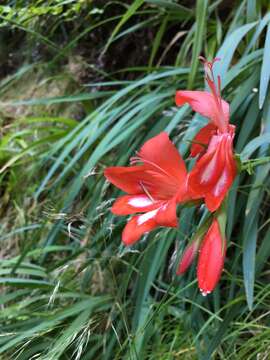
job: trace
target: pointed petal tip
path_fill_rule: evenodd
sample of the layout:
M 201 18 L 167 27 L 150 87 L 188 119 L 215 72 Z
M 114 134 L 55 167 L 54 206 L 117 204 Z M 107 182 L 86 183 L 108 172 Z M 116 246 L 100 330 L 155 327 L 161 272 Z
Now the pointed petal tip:
M 176 275 L 180 276 L 184 274 L 185 273 L 187 269 L 180 265 L 182 265 L 181 263 L 178 267 L 177 272 L 176 270 Z
M 127 223 L 122 233 L 122 241 L 124 245 L 128 246 L 132 245 L 138 241 L 144 234 L 149 232 L 154 229 L 158 226 L 154 219 L 155 215 L 158 210 L 157 209 L 145 213 L 140 215 L 133 216 Z

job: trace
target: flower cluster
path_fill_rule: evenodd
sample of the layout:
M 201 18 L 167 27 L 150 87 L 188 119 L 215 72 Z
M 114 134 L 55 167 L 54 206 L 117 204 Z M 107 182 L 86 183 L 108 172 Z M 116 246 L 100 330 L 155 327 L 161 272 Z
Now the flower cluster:
M 177 91 L 175 99 L 177 107 L 188 103 L 193 110 L 208 118 L 210 122 L 198 132 L 192 143 L 190 155 L 196 158 L 196 162 L 190 172 L 187 171 L 185 163 L 180 154 L 165 132 L 163 132 L 147 141 L 136 155 L 131 158 L 131 166 L 125 167 L 112 167 L 106 168 L 104 174 L 108 181 L 123 191 L 127 194 L 117 199 L 112 207 L 112 212 L 117 215 L 127 215 L 136 214 L 128 222 L 123 231 L 122 238 L 125 245 L 132 245 L 144 234 L 159 226 L 172 227 L 177 227 L 178 223 L 176 211 L 177 205 L 193 201 L 195 204 L 204 202 L 212 216 L 197 233 L 187 247 L 180 261 L 177 273 L 181 274 L 186 271 L 199 251 L 197 274 L 199 287 L 204 296 L 209 293 L 215 288 L 223 269 L 226 247 L 223 223 L 221 227 L 219 219 L 219 210 L 237 173 L 236 163 L 233 152 L 233 142 L 235 127 L 229 124 L 229 104 L 221 98 L 221 81 L 218 75 L 216 87 L 213 72 L 213 64 L 219 59 L 214 59 L 211 63 L 202 58 L 205 69 L 205 78 L 210 91 Z

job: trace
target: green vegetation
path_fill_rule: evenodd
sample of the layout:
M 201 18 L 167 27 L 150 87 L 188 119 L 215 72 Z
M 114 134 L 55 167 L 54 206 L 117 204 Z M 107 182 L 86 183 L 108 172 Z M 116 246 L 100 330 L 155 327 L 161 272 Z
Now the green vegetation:
M 196 359 L 249 360 L 270 358 L 270 330 L 269 317 L 270 295 L 269 274 L 270 238 L 269 218 L 270 200 L 269 177 L 270 163 L 259 166 L 251 175 L 246 172 L 237 178 L 230 193 L 227 230 L 228 248 L 223 275 L 218 288 L 210 296 L 201 297 L 195 279 L 196 268 L 184 277 L 176 277 L 175 272 L 179 257 L 204 213 L 192 207 L 182 210 L 178 229 L 158 229 L 130 249 L 121 245 L 121 231 L 127 219 L 113 216 L 109 207 L 120 192 L 105 182 L 103 171 L 106 166 L 125 165 L 143 142 L 163 130 L 167 131 L 183 155 L 187 156 L 191 139 L 204 122 L 203 118 L 193 114 L 189 107 L 175 108 L 174 97 L 176 89 L 204 89 L 203 74 L 198 58 L 200 54 L 211 60 L 215 55 L 223 60 L 216 64 L 222 78 L 223 96 L 231 105 L 231 121 L 237 127 L 235 148 L 243 160 L 269 155 L 270 129 L 270 69 L 269 62 L 270 40 L 270 9 L 268 1 L 174 1 L 165 0 L 103 1 L 64 0 L 10 1 L 0 7 L 0 94 L 0 121 L 1 125 L 0 158 L 1 233 L 0 238 L 0 320 L 0 360 L 20 360 L 161 359 Z

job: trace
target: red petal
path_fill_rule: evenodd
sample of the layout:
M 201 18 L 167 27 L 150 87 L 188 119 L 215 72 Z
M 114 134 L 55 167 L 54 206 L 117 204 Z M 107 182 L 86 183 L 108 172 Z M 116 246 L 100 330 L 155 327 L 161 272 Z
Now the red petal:
M 143 234 L 148 232 L 152 230 L 158 226 L 154 219 L 157 212 L 157 210 L 153 210 L 153 211 L 140 215 L 132 217 L 132 219 L 128 222 L 123 231 L 122 236 L 122 240 L 125 245 L 131 245 L 138 241 L 139 239 Z
M 145 166 L 133 166 L 131 167 L 109 167 L 105 169 L 104 174 L 108 181 L 120 189 L 127 193 L 132 194 L 138 194 L 142 193 L 142 188 L 140 184 L 142 178 L 145 171 Z
M 193 197 L 197 198 L 205 196 L 216 184 L 216 183 L 221 176 L 223 172 L 224 166 L 226 159 L 223 151 L 224 147 L 224 143 L 227 139 L 222 135 L 220 136 L 213 136 L 210 144 L 206 153 L 206 154 L 201 157 L 195 165 L 190 174 L 188 182 L 189 184 L 189 189 Z M 212 142 L 215 142 L 216 147 L 211 145 Z M 218 139 L 218 141 L 215 140 Z
M 110 167 L 104 170 L 104 174 L 108 181 L 120 189 L 127 193 L 137 195 L 141 194 L 145 191 L 150 195 L 157 200 L 161 199 L 165 200 L 172 197 L 177 190 L 178 185 L 175 180 L 169 177 L 165 174 L 158 170 L 154 171 L 150 169 L 149 165 L 136 165 L 138 166 L 122 167 Z
M 181 183 L 185 178 L 187 174 L 186 167 L 184 162 L 181 156 L 178 151 L 174 145 L 170 140 L 166 132 L 163 132 L 158 135 L 152 138 L 145 143 L 140 150 L 139 155 L 142 159 L 147 161 L 146 164 L 154 164 L 154 167 L 157 171 L 158 167 L 160 172 L 173 180 Z
M 211 191 L 205 195 L 205 202 L 206 206 L 210 212 L 213 212 L 217 210 L 220 206 L 226 195 L 231 183 L 227 169 L 225 167 L 221 176 L 216 185 L 215 185 Z
M 176 214 L 176 201 L 177 200 L 173 199 L 163 204 L 159 209 L 155 217 L 155 221 L 161 226 L 172 227 L 176 227 L 178 226 L 178 222 Z
M 193 140 L 190 153 L 191 157 L 194 157 L 198 155 L 202 155 L 206 152 L 206 148 L 210 141 L 211 137 L 215 134 L 217 130 L 216 126 L 210 123 L 209 124 L 203 127 L 197 134 Z
M 191 244 L 186 247 L 180 261 L 177 271 L 177 275 L 181 275 L 182 274 L 189 268 L 193 261 L 197 253 L 198 249 L 198 243 L 196 242 L 192 242 Z
M 199 255 L 197 272 L 198 280 L 198 284 L 200 289 L 205 296 L 212 291 L 215 287 L 219 280 L 223 269 L 224 264 L 225 252 L 225 245 L 222 238 L 218 222 L 215 218 L 207 233 L 205 237 L 201 246 Z
M 132 214 L 138 212 L 147 212 L 155 209 L 160 207 L 161 206 L 161 202 L 152 202 L 146 195 L 142 194 L 143 195 L 125 195 L 118 198 L 114 203 L 111 210 L 115 215 L 127 215 Z
M 175 197 L 176 199 L 176 203 L 182 203 L 187 202 L 193 200 L 192 195 L 189 191 L 188 179 L 188 175 L 185 180 L 181 185 L 178 190 L 178 191 Z
M 233 182 L 237 172 L 235 160 L 234 161 L 232 150 L 232 141 L 229 137 L 226 144 L 224 148 L 224 153 L 225 159 L 223 172 L 213 188 L 211 190 L 205 197 L 205 202 L 208 209 L 212 212 L 217 210 L 221 204 L 229 190 Z
M 204 116 L 211 119 L 216 126 L 217 127 L 222 128 L 222 125 L 220 123 L 220 111 L 217 107 L 213 96 L 211 93 L 204 91 L 177 91 L 175 99 L 176 105 L 181 106 L 187 103 L 191 106 L 194 111 L 199 113 Z M 226 122 L 229 123 L 229 105 L 226 101 L 222 100 L 222 107 Z

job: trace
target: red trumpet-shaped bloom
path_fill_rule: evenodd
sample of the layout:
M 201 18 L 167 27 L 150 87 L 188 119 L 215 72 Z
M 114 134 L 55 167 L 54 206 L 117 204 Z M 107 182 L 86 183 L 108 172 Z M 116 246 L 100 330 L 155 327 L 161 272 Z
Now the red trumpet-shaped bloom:
M 217 284 L 220 278 L 223 269 L 226 249 L 225 239 L 222 237 L 219 224 L 215 218 L 204 238 L 200 248 L 197 271 L 198 283 L 199 288 L 203 295 L 206 295 L 213 291 Z
M 201 91 L 177 91 L 176 96 L 176 104 L 180 106 L 187 103 L 196 111 L 210 119 L 210 123 L 201 129 L 195 137 L 191 149 L 191 156 L 200 156 L 189 176 L 188 186 L 191 196 L 195 199 L 204 197 L 207 208 L 212 212 L 218 209 L 232 184 L 237 172 L 236 163 L 233 154 L 233 140 L 235 131 L 234 126 L 229 124 L 229 104 L 222 99 L 220 93 L 220 78 L 218 75 L 218 87 L 214 84 L 213 65 L 217 58 L 212 63 L 204 60 L 206 79 L 211 92 Z
M 233 136 L 229 133 L 225 133 L 212 136 L 206 153 L 199 159 L 189 175 L 189 191 L 194 199 L 202 197 L 205 199 L 205 203 L 209 211 L 213 212 L 219 208 L 230 187 L 231 186 L 236 175 L 236 164 L 233 155 L 232 146 Z
M 187 189 L 187 173 L 184 161 L 166 133 L 162 133 L 147 141 L 142 147 L 137 156 L 132 158 L 130 167 L 110 167 L 105 170 L 104 174 L 108 181 L 128 194 L 117 199 L 113 205 L 112 212 L 117 215 L 128 215 L 136 213 L 141 213 L 133 217 L 128 222 L 122 233 L 122 239 L 125 245 L 131 245 L 137 241 L 142 235 L 154 229 L 159 226 L 177 227 L 176 204 L 188 200 Z

